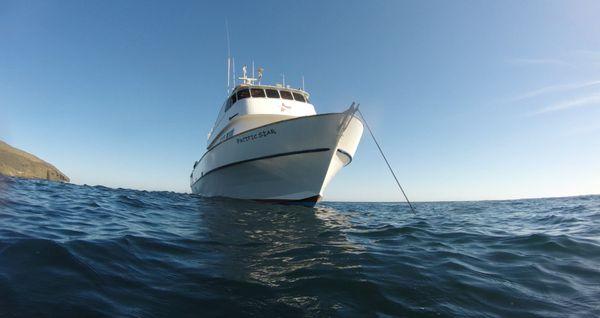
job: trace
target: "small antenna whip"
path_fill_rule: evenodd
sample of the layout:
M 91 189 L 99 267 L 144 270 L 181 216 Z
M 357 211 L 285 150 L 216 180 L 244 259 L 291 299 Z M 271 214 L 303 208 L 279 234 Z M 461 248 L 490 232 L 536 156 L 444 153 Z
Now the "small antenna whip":
M 302 90 L 305 91 L 306 91 L 305 88 L 305 84 L 304 77 L 302 74 Z
M 227 90 L 229 93 L 230 89 L 230 81 L 231 67 L 230 58 L 228 58 L 227 61 Z
M 231 63 L 230 44 L 230 40 L 229 31 L 228 20 L 226 19 L 226 30 L 227 50 L 227 88 L 228 94 L 230 91 L 230 86 L 231 68 Z
M 406 200 L 409 206 L 413 213 L 417 213 L 416 212 L 406 194 L 401 185 L 392 168 L 383 151 L 373 133 L 360 109 L 357 109 L 357 111 L 360 115 L 368 130 L 379 151 L 384 160 L 388 167 L 398 186 Z

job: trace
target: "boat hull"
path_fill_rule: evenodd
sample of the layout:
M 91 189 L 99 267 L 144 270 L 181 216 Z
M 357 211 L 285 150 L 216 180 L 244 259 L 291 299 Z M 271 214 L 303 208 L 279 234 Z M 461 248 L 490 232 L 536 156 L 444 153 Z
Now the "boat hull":
M 363 128 L 361 121 L 350 112 L 300 117 L 277 122 L 250 130 L 234 136 L 210 148 L 196 165 L 191 177 L 191 187 L 193 193 L 211 197 L 224 197 L 284 203 L 294 203 L 313 206 L 322 198 L 325 188 L 338 171 L 344 166 L 350 163 L 362 136 Z

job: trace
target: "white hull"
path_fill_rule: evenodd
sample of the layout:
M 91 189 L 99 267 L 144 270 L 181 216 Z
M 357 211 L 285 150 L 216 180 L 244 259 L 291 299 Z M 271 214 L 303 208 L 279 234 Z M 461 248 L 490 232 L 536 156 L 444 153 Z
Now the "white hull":
M 363 127 L 361 121 L 348 112 L 299 117 L 277 122 L 247 131 L 218 143 L 209 149 L 196 165 L 191 176 L 191 185 L 193 193 L 211 197 L 215 196 L 245 199 L 277 201 L 296 201 L 313 206 L 322 196 L 325 188 L 337 172 L 351 161 L 362 135 Z

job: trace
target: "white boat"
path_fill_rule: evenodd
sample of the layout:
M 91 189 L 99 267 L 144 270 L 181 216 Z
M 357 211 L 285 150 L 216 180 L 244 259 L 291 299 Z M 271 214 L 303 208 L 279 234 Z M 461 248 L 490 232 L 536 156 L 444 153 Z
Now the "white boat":
M 302 89 L 294 89 L 284 85 L 259 85 L 262 72 L 259 68 L 259 78 L 248 78 L 244 66 L 241 83 L 233 88 L 230 95 L 221 107 L 215 124 L 208 137 L 206 152 L 195 164 L 190 178 L 192 192 L 204 196 L 295 203 L 313 207 L 323 196 L 324 190 L 340 169 L 351 162 L 363 133 L 363 124 L 355 114 L 357 109 L 353 104 L 345 112 L 317 114 L 309 99 L 309 94 Z

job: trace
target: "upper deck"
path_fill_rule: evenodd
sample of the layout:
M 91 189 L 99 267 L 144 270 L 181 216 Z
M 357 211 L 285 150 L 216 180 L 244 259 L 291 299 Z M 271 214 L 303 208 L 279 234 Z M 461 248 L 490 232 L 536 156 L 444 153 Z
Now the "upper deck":
M 308 93 L 300 89 L 296 89 L 279 85 L 274 86 L 268 85 L 257 85 L 244 83 L 236 86 L 221 108 L 216 122 L 208 138 L 208 149 L 217 142 L 223 140 L 241 132 L 274 122 L 294 117 L 307 116 L 316 114 L 315 108 L 310 102 Z
M 309 103 L 309 94 L 301 89 L 296 89 L 279 85 L 274 86 L 270 85 L 241 84 L 235 87 L 227 101 L 227 106 L 231 107 L 236 101 L 248 98 L 271 98 L 287 100 L 293 100 L 305 103 Z

